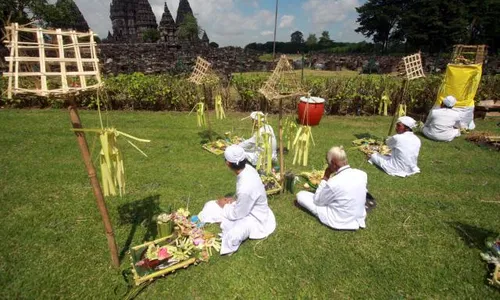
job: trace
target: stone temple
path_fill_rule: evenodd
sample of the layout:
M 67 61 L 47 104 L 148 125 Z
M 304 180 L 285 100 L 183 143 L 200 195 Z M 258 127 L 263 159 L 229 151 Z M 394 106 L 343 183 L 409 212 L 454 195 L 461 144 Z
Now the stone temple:
M 110 7 L 110 17 L 112 24 L 112 28 L 113 34 L 108 33 L 107 42 L 142 42 L 144 33 L 151 29 L 159 31 L 161 43 L 176 44 L 180 42 L 177 33 L 179 25 L 184 21 L 186 15 L 190 14 L 193 15 L 193 12 L 188 0 L 180 0 L 175 22 L 166 2 L 165 1 L 163 14 L 158 27 L 150 3 L 146 0 L 112 0 Z M 208 37 L 205 32 L 202 40 L 203 44 L 209 44 Z

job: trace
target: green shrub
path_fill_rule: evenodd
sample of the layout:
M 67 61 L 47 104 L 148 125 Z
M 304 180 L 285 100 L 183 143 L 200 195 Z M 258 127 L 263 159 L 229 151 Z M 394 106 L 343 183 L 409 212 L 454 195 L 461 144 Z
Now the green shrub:
M 192 109 L 196 103 L 207 97 L 208 108 L 213 108 L 213 94 L 210 90 L 187 81 L 186 77 L 169 75 L 145 75 L 141 73 L 126 74 L 104 77 L 104 91 L 102 99 L 108 109 L 121 110 L 167 110 L 188 111 Z M 367 115 L 377 114 L 382 95 L 387 95 L 391 100 L 388 113 L 394 113 L 396 101 L 401 97 L 402 89 L 402 79 L 393 76 L 361 75 L 358 76 L 309 76 L 304 81 L 304 90 L 325 99 L 325 110 L 327 114 L 335 115 L 342 114 Z M 269 75 L 268 73 L 248 73 L 234 75 L 230 83 L 232 88 L 237 94 L 233 93 L 229 106 L 238 111 L 262 110 L 270 112 L 278 112 L 278 102 L 268 102 L 258 91 L 263 85 Z M 435 102 L 438 89 L 442 81 L 442 75 L 430 75 L 422 79 L 411 81 L 405 93 L 408 113 L 423 114 L 428 112 Z M 6 99 L 7 78 L 1 77 L 0 86 L 2 93 L 0 100 L 0 105 L 19 108 L 30 107 L 41 107 L 63 108 L 67 105 L 62 99 L 41 97 L 34 95 L 28 95 L 16 96 L 12 99 Z M 500 75 L 493 76 L 483 76 L 476 97 L 476 101 L 491 99 L 500 99 Z M 76 97 L 77 101 L 82 108 L 96 109 L 97 98 L 95 93 L 85 93 Z M 284 107 L 287 112 L 296 110 L 298 99 L 284 100 Z

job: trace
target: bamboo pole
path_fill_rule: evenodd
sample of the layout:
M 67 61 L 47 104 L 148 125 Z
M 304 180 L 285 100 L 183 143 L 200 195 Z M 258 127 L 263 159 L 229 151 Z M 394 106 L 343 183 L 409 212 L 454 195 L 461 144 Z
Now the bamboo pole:
M 87 171 L 100 214 L 102 218 L 104 226 L 109 249 L 111 253 L 112 264 L 116 268 L 120 266 L 117 246 L 112 226 L 102 192 L 100 184 L 97 177 L 95 168 L 93 164 L 84 132 L 80 131 L 75 131 L 78 143 Z M 77 106 L 73 95 L 69 97 L 70 104 L 69 109 L 70 119 L 74 129 L 79 129 L 83 128 L 77 109 Z
M 400 98 L 399 96 L 398 100 L 393 117 L 388 132 L 387 136 L 391 136 L 392 131 L 398 117 L 399 108 L 404 99 L 407 83 L 408 85 L 408 80 L 404 78 L 403 83 L 401 89 Z

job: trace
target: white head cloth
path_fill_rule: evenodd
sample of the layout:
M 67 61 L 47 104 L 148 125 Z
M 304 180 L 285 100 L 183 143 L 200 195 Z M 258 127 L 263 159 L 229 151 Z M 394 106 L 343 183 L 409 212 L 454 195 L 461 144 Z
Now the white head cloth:
M 403 117 L 398 118 L 397 122 L 400 123 L 401 123 L 408 127 L 412 129 L 413 128 L 416 126 L 416 121 L 412 118 L 407 116 L 403 116 Z
M 250 114 L 250 118 L 254 120 L 258 120 L 258 117 L 260 114 L 261 118 L 261 119 L 265 116 L 263 112 L 259 111 L 255 111 Z
M 224 154 L 225 159 L 229 162 L 237 164 L 246 159 L 245 151 L 241 146 L 237 145 L 231 145 L 225 149 Z
M 455 105 L 457 101 L 455 97 L 450 95 L 448 96 L 443 99 L 443 103 L 446 107 L 451 108 Z

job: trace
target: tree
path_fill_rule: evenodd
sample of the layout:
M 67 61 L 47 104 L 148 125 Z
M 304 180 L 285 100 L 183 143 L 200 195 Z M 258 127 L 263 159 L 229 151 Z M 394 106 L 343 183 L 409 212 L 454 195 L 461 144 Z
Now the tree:
M 316 34 L 309 34 L 308 38 L 307 38 L 306 42 L 305 42 L 308 47 L 312 47 L 316 45 L 318 41 L 317 36 L 316 38 Z
M 363 5 L 355 9 L 359 15 L 356 22 L 360 25 L 355 31 L 362 34 L 368 38 L 372 38 L 375 43 L 381 44 L 384 51 L 387 49 L 391 36 L 395 39 L 401 35 L 396 33 L 397 26 L 404 11 L 407 3 L 413 1 L 391 0 L 369 0 Z
M 201 32 L 201 28 L 199 26 L 195 17 L 191 14 L 185 14 L 183 22 L 179 25 L 178 32 L 178 37 L 182 39 L 187 40 L 193 41 L 198 39 Z
M 320 38 L 319 39 L 318 45 L 319 45 L 323 48 L 328 48 L 333 46 L 333 40 L 330 39 L 330 36 L 328 31 L 323 31 Z
M 291 43 L 298 44 L 300 44 L 304 43 L 303 34 L 303 33 L 299 31 L 296 31 L 291 34 Z
M 467 43 L 469 35 L 467 29 L 468 25 L 468 12 L 466 6 L 455 0 L 420 0 L 418 1 L 409 1 L 409 5 L 406 9 L 400 20 L 399 29 L 404 37 L 408 48 L 412 50 L 422 50 L 431 52 L 450 51 L 452 46 L 459 43 Z
M 142 37 L 143 41 L 143 42 L 150 43 L 155 43 L 159 40 L 161 36 L 160 32 L 156 29 L 149 29 L 145 31 L 144 32 Z

